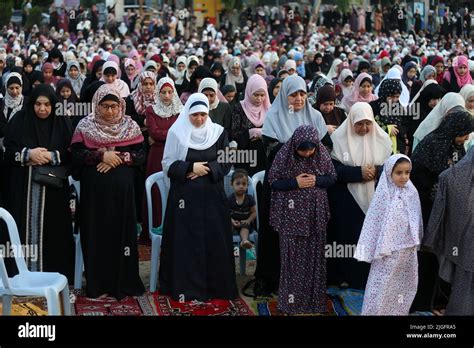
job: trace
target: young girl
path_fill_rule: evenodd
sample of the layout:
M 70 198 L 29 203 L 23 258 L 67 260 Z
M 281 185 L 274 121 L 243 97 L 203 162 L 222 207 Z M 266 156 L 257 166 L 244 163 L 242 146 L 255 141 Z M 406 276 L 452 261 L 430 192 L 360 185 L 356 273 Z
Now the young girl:
M 268 179 L 272 189 L 270 215 L 270 224 L 279 235 L 281 268 L 278 295 L 278 310 L 288 314 L 303 314 L 327 312 L 326 291 L 326 261 L 324 252 L 326 243 L 326 230 L 329 217 L 329 206 L 326 188 L 336 183 L 336 173 L 330 155 L 318 138 L 318 133 L 315 127 L 305 125 L 297 128 L 292 136 L 278 152 L 270 169 Z
M 231 184 L 235 192 L 228 197 L 230 210 L 231 210 L 231 219 L 234 231 L 239 232 L 241 239 L 240 247 L 246 249 L 252 248 L 252 244 L 248 239 L 250 231 L 250 227 L 253 223 L 257 216 L 256 203 L 253 197 L 247 194 L 248 182 L 248 173 L 243 169 L 236 169 L 233 174 L 231 180 Z
M 360 261 L 372 263 L 365 293 L 362 311 L 362 315 L 408 315 L 417 290 L 418 280 L 418 266 L 417 253 L 422 237 L 423 225 L 419 195 L 414 185 L 410 180 L 411 162 L 407 156 L 400 154 L 396 154 L 387 159 L 377 188 L 366 216 L 354 257 Z

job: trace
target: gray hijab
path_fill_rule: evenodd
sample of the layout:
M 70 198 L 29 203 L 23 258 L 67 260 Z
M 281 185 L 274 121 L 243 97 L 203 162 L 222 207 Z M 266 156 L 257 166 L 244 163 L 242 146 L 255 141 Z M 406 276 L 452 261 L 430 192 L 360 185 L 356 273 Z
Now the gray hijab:
M 294 74 L 284 79 L 281 89 L 271 106 L 266 115 L 262 130 L 262 134 L 266 136 L 277 140 L 281 143 L 286 143 L 290 138 L 298 127 L 304 125 L 311 125 L 317 129 L 319 139 L 323 139 L 327 132 L 326 124 L 320 112 L 311 107 L 307 99 L 303 109 L 296 112 L 292 112 L 289 106 L 287 98 L 290 95 L 298 91 L 306 91 L 306 83 L 302 78 Z

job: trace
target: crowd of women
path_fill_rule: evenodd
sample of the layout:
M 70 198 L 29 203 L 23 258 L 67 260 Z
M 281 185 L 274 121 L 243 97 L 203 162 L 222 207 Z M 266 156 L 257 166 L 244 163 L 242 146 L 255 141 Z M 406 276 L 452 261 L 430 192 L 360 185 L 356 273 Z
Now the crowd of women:
M 235 299 L 237 294 L 231 213 L 223 182 L 232 167 L 244 169 L 249 177 L 265 170 L 263 185 L 258 188 L 259 239 L 254 291 L 256 295 L 278 294 L 278 309 L 287 314 L 327 312 L 326 290 L 330 286 L 365 290 L 362 315 L 407 315 L 418 310 L 450 314 L 474 314 L 472 254 L 472 183 L 474 95 L 472 50 L 471 41 L 450 43 L 450 38 L 431 38 L 392 31 L 390 36 L 366 33 L 332 33 L 316 26 L 303 41 L 296 40 L 290 49 L 274 39 L 267 42 L 249 32 L 227 41 L 221 36 L 208 36 L 199 44 L 209 48 L 206 53 L 196 46 L 151 39 L 137 51 L 129 40 L 110 41 L 100 35 L 99 44 L 83 41 L 76 45 L 52 32 L 51 38 L 32 31 L 28 40 L 9 31 L 6 45 L 0 49 L 0 70 L 3 88 L 0 103 L 1 168 L 0 173 L 0 204 L 14 216 L 24 244 L 39 246 L 39 258 L 26 260 L 31 271 L 58 271 L 73 281 L 74 247 L 68 175 L 81 182 L 80 203 L 73 218 L 81 230 L 87 297 L 142 295 L 145 290 L 139 274 L 138 244 L 150 244 L 148 231 L 162 227 L 161 263 L 159 273 L 159 292 L 178 300 Z M 149 226 L 144 191 L 146 177 L 163 171 L 168 198 L 163 222 L 158 188 L 153 188 L 153 226 Z M 232 163 L 218 158 L 228 147 L 255 154 L 256 163 Z M 10 274 L 17 272 L 11 259 L 5 259 Z M 7 238 L 2 226 L 1 243 Z

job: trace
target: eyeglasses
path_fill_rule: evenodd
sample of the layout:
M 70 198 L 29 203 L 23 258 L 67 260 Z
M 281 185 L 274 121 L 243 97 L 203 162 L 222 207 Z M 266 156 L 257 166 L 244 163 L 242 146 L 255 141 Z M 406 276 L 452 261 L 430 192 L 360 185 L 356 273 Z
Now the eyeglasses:
M 100 105 L 104 110 L 108 111 L 110 109 L 113 111 L 117 111 L 119 109 L 119 105 L 117 104 L 111 104 L 113 105 L 105 104 L 100 104 Z

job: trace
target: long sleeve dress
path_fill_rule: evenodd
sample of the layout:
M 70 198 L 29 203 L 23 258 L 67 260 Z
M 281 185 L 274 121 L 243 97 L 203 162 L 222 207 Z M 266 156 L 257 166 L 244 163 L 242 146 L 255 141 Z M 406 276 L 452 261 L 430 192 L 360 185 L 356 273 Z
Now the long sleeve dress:
M 126 296 L 142 295 L 145 290 L 139 275 L 138 251 L 136 226 L 137 220 L 135 206 L 135 178 L 137 174 L 137 167 L 143 164 L 145 158 L 144 144 L 140 143 L 122 147 L 116 147 L 115 151 L 120 151 L 123 164 L 105 173 L 98 172 L 96 167 L 102 160 L 103 156 L 101 152 L 88 148 L 82 142 L 71 145 L 73 155 L 74 177 L 81 181 L 81 199 L 78 211 L 85 268 L 87 297 L 97 297 L 105 293 L 120 299 Z
M 253 141 L 250 140 L 249 130 L 253 128 L 259 128 L 252 124 L 245 114 L 240 102 L 234 105 L 232 117 L 231 140 L 235 140 L 238 144 L 238 150 L 244 150 L 249 152 L 247 153 L 256 153 L 256 165 L 254 166 L 250 163 L 237 163 L 234 167 L 246 169 L 250 177 L 251 176 L 260 171 L 265 170 L 266 162 L 266 158 L 265 149 L 261 138 Z
M 150 147 L 146 167 L 146 178 L 155 173 L 162 171 L 162 162 L 165 144 L 168 132 L 170 128 L 177 119 L 178 115 L 173 115 L 167 118 L 163 118 L 158 116 L 154 113 L 153 109 L 150 105 L 145 111 L 147 128 L 149 137 L 155 141 Z M 152 191 L 153 203 L 153 227 L 157 227 L 161 225 L 161 218 L 162 212 L 161 201 L 158 188 L 155 185 Z M 148 223 L 148 212 L 145 207 L 143 210 L 143 223 L 145 227 L 144 230 L 147 231 Z
M 161 264 L 159 274 L 160 293 L 171 296 L 175 300 L 189 301 L 193 300 L 206 301 L 210 299 L 235 299 L 238 295 L 235 274 L 235 264 L 233 252 L 232 231 L 229 206 L 223 185 L 223 179 L 230 169 L 230 164 L 217 162 L 218 151 L 224 149 L 228 144 L 227 136 L 224 131 L 215 144 L 206 150 L 188 150 L 185 161 L 175 161 L 170 167 L 168 173 L 171 182 L 165 216 L 161 254 Z M 186 175 L 191 172 L 194 162 L 207 161 L 210 169 L 209 174 L 193 180 L 187 179 Z

